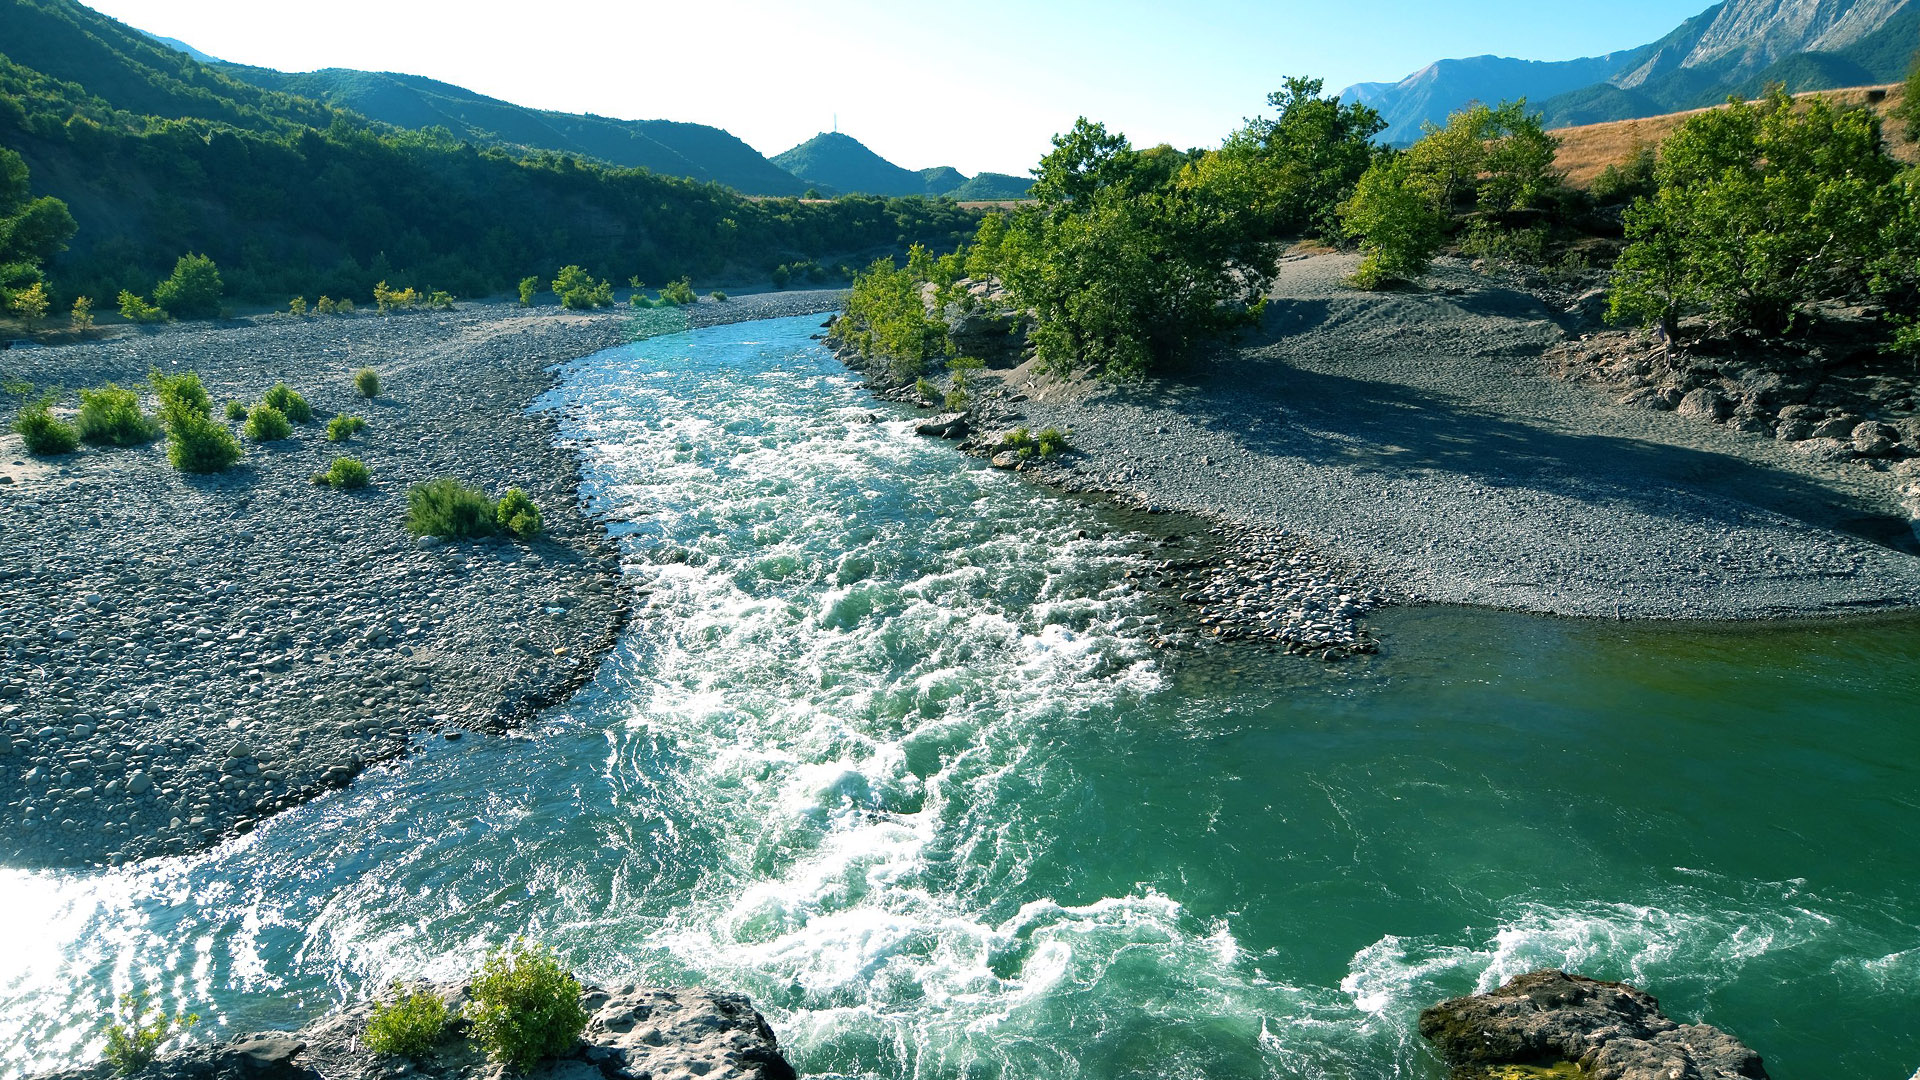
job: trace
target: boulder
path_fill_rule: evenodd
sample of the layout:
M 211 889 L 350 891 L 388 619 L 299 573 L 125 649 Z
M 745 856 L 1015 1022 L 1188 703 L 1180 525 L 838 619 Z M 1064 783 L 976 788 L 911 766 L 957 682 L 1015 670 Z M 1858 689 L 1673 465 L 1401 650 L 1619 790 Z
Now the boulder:
M 1548 1066 L 1573 1062 L 1595 1080 L 1766 1080 L 1762 1058 L 1731 1035 L 1709 1026 L 1679 1024 L 1662 1015 L 1656 998 L 1626 984 L 1600 981 L 1555 970 L 1542 970 L 1518 976 L 1493 992 L 1449 1000 L 1424 1011 L 1419 1018 L 1420 1033 L 1434 1045 L 1459 1080 L 1484 1075 L 1496 1066 Z
M 1869 421 L 1858 424 L 1850 433 L 1850 440 L 1855 451 L 1864 457 L 1884 457 L 1892 454 L 1900 434 L 1895 428 L 1885 424 Z
M 1853 429 L 1860 423 L 1859 418 L 1843 415 L 1816 423 L 1810 437 L 1815 438 L 1850 439 Z
M 1686 393 L 1680 400 L 1676 410 L 1681 416 L 1711 422 L 1717 422 L 1727 417 L 1732 411 L 1732 403 L 1715 387 L 1700 387 Z
M 917 434 L 945 439 L 957 439 L 965 437 L 971 431 L 966 416 L 962 413 L 947 413 L 932 417 L 917 424 L 915 429 Z

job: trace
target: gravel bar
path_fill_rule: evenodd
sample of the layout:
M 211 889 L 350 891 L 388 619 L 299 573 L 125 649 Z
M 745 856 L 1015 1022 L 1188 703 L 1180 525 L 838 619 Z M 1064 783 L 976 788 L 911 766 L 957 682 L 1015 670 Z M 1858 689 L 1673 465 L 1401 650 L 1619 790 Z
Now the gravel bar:
M 85 345 L 0 351 L 0 375 L 42 387 L 135 386 L 152 409 L 145 373 L 198 371 L 218 411 L 230 399 L 250 405 L 282 379 L 310 401 L 316 417 L 287 440 L 254 446 L 223 476 L 184 476 L 167 466 L 164 440 L 132 449 L 92 448 L 58 459 L 29 458 L 15 434 L 0 440 L 0 797 L 0 862 L 27 867 L 107 864 L 198 849 L 251 829 L 261 817 L 344 785 L 369 764 L 401 756 L 421 733 L 501 732 L 589 681 L 628 617 L 617 545 L 579 503 L 577 459 L 555 444 L 555 417 L 527 411 L 565 361 L 663 330 L 831 310 L 844 294 L 825 290 L 705 301 L 680 313 L 575 313 L 480 302 L 449 312 L 258 319 L 148 329 Z M 534 542 L 418 543 L 404 531 L 407 486 L 437 476 L 453 476 L 498 494 L 516 485 L 543 509 L 548 536 Z M 343 454 L 361 458 L 373 474 L 370 488 L 343 493 L 310 484 L 309 477 Z M 365 417 L 367 429 L 341 445 L 324 440 L 326 419 L 343 412 Z M 363 365 L 377 369 L 384 386 L 373 402 L 355 396 L 351 376 Z M 0 409 L 0 427 L 9 428 L 21 402 L 12 395 Z

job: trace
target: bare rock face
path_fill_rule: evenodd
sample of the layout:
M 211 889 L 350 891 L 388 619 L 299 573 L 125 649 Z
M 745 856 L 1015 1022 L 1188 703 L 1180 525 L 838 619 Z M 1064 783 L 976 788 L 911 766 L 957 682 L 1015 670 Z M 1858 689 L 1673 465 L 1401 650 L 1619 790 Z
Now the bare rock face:
M 1767 1080 L 1761 1057 L 1730 1035 L 1709 1026 L 1678 1024 L 1661 1014 L 1656 998 L 1625 984 L 1599 981 L 1553 969 L 1518 976 L 1491 993 L 1448 1000 L 1421 1013 L 1420 1033 L 1436 1046 L 1459 1080 L 1485 1075 L 1490 1068 L 1507 1065 L 1549 1066 L 1572 1061 L 1596 1080 Z
M 587 987 L 580 998 L 590 1021 L 571 1053 L 541 1063 L 526 1074 L 512 1074 L 490 1060 L 465 1037 L 465 1022 L 454 1019 L 437 1045 L 416 1060 L 379 1055 L 366 1050 L 360 1039 L 376 1003 L 366 1002 L 334 1012 L 297 1032 L 266 1032 L 241 1036 L 225 1043 L 190 1047 L 164 1056 L 134 1076 L 141 1080 L 505 1080 L 644 1080 L 795 1080 L 795 1071 L 780 1054 L 772 1029 L 744 995 L 630 986 L 611 989 Z M 92 1068 L 51 1074 L 39 1080 L 112 1080 L 116 1076 L 104 1062 Z M 421 987 L 440 995 L 456 1018 L 468 995 L 465 983 Z

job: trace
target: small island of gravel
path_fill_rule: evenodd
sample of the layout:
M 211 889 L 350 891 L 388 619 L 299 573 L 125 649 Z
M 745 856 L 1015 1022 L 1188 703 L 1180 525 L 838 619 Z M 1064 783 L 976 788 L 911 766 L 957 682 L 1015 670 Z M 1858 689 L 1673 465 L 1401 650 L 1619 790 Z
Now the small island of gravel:
M 421 732 L 500 731 L 584 685 L 627 618 L 619 548 L 578 502 L 576 459 L 555 442 L 555 416 L 527 411 L 562 363 L 659 330 L 830 310 L 841 294 L 819 290 L 706 301 L 666 318 L 471 303 L 456 311 L 186 323 L 82 345 L 7 350 L 6 377 L 44 387 L 146 386 L 147 372 L 198 372 L 214 401 L 252 403 L 281 380 L 311 401 L 316 418 L 288 440 L 257 444 L 228 473 L 196 477 L 170 468 L 163 442 L 32 458 L 12 433 L 0 441 L 0 655 L 0 859 L 14 866 L 80 866 L 192 851 L 249 828 L 262 817 L 343 785 L 368 764 L 400 756 Z M 534 541 L 416 542 L 404 529 L 409 484 L 450 475 L 497 495 L 518 486 L 545 512 L 545 535 Z M 365 461 L 373 483 L 360 491 L 330 491 L 309 477 L 343 454 Z M 364 416 L 367 429 L 342 444 L 325 440 L 325 421 L 339 413 Z M 364 366 L 378 371 L 382 390 L 371 402 L 356 395 L 352 376 Z M 12 397 L 0 419 L 9 426 L 21 399 Z

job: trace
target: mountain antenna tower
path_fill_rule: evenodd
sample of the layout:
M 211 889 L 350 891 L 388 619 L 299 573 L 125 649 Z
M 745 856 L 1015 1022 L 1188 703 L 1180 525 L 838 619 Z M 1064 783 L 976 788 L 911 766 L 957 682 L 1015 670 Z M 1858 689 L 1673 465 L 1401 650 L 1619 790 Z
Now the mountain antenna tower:
M 838 134 L 837 112 L 833 113 L 833 133 Z

